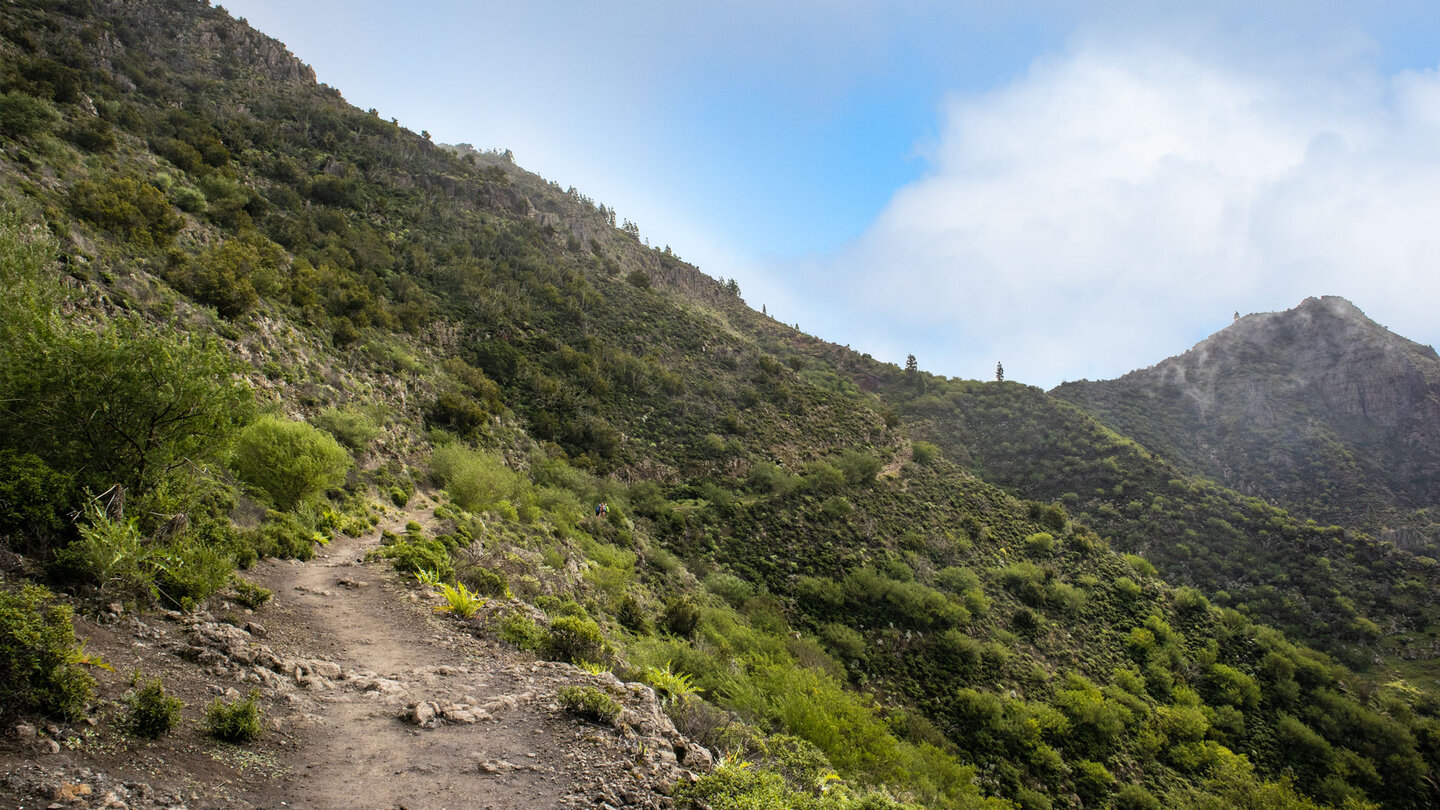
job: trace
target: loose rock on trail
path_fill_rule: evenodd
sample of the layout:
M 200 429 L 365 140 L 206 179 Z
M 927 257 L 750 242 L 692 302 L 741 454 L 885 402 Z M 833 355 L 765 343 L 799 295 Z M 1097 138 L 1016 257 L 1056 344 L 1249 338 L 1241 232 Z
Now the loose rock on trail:
M 710 753 L 679 735 L 648 686 L 623 683 L 611 673 L 590 674 L 568 664 L 539 661 L 446 614 L 436 614 L 433 593 L 398 576 L 384 562 L 365 562 L 365 554 L 378 545 L 379 529 L 363 538 L 338 537 L 308 562 L 266 559 L 245 575 L 275 593 L 253 616 L 238 608 L 220 620 L 207 613 L 107 617 L 109 624 L 77 620 L 77 632 L 116 672 L 97 672 L 100 711 L 73 727 L 9 729 L 0 751 L 0 806 L 76 808 L 394 808 L 440 810 L 444 808 L 671 807 L 670 788 L 710 766 Z M 128 737 L 119 727 L 121 694 L 129 687 L 131 671 L 164 678 L 166 688 L 186 700 L 184 728 L 155 742 Z M 198 728 L 206 704 L 216 697 L 238 698 L 257 689 L 266 731 L 259 741 L 242 746 L 214 741 Z M 607 692 L 625 708 L 614 726 L 587 723 L 561 710 L 556 694 L 571 685 L 590 685 Z M 397 526 L 429 514 L 417 508 L 399 516 Z

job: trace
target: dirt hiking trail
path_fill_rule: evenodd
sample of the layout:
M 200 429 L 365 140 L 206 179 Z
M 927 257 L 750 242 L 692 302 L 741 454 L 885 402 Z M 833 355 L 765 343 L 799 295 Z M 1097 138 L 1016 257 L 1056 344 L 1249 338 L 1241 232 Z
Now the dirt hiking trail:
M 273 591 L 273 599 L 252 615 L 228 603 L 224 622 L 203 613 L 109 617 L 98 623 L 77 620 L 77 634 L 116 668 L 101 674 L 96 713 L 76 727 L 11 730 L 0 750 L 0 807 L 131 808 L 281 807 L 331 809 L 482 810 L 571 807 L 668 808 L 672 785 L 709 766 L 710 753 L 679 736 L 647 686 L 622 683 L 609 672 L 594 676 L 568 664 L 545 662 L 495 639 L 479 619 L 466 622 L 434 610 L 440 601 L 430 589 L 398 576 L 385 561 L 365 562 L 386 529 L 401 534 L 410 520 L 432 529 L 434 503 L 417 496 L 416 503 L 360 538 L 338 537 L 306 562 L 266 559 L 245 574 L 248 579 Z M 185 729 L 158 741 L 136 740 L 118 729 L 122 695 L 134 670 L 164 677 L 167 689 L 187 700 Z M 236 698 L 258 688 L 266 730 L 260 740 L 242 747 L 215 741 L 198 729 L 205 704 L 218 694 Z M 588 724 L 560 709 L 556 692 L 574 684 L 604 689 L 626 708 L 615 726 Z

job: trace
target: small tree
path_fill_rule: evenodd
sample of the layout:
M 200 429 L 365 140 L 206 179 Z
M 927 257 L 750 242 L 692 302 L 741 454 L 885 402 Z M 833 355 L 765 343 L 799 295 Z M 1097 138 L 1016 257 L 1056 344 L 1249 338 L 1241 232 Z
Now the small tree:
M 996 372 L 996 382 L 1004 382 L 1004 371 L 1002 363 L 997 361 Z
M 241 479 L 267 493 L 281 510 L 290 510 L 303 500 L 343 483 L 351 463 L 350 455 L 331 435 L 308 424 L 266 415 L 248 426 L 237 440 L 231 461 L 232 468 Z
M 76 473 L 76 484 L 102 490 L 118 482 L 138 493 L 178 468 L 216 452 L 248 417 L 252 393 L 237 373 L 237 365 L 214 341 L 178 336 L 131 315 L 93 326 L 61 317 L 67 293 L 47 267 L 54 244 L 27 234 L 10 216 L 0 215 L 0 286 L 7 294 L 0 297 L 0 445 L 37 456 L 55 470 Z

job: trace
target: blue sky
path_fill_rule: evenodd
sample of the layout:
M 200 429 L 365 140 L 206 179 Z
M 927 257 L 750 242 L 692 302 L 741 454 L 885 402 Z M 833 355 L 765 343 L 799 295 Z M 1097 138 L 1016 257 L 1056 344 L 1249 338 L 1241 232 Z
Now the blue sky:
M 521 165 L 614 207 L 656 245 L 667 245 L 712 275 L 738 278 L 747 302 L 807 331 L 896 363 L 913 351 L 926 371 L 987 379 L 1002 360 L 1009 378 L 1048 387 L 1068 379 L 1112 377 L 1178 353 L 1241 313 L 1291 308 L 1307 295 L 1343 294 L 1387 327 L 1426 344 L 1438 342 L 1440 169 L 1440 11 L 1434 4 L 1238 3 L 1215 4 L 899 2 L 558 3 L 239 0 L 225 7 L 286 44 L 350 101 L 444 141 L 512 149 Z

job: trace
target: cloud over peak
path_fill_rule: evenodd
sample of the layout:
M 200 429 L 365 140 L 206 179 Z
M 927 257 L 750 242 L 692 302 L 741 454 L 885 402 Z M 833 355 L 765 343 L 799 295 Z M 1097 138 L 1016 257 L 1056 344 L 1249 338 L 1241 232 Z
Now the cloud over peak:
M 1048 386 L 1082 376 L 1113 376 L 1182 350 L 1228 320 L 1229 312 L 1287 308 L 1309 295 L 1342 294 L 1400 333 L 1430 343 L 1440 286 L 1429 284 L 1440 249 L 1440 80 L 1433 69 L 1382 76 L 1362 61 L 1318 65 L 1274 59 L 1275 67 L 1231 63 L 1222 55 L 1151 44 L 1089 44 L 1037 61 L 1025 75 L 988 93 L 954 96 L 944 107 L 940 132 L 928 151 L 932 171 L 898 192 L 860 240 L 812 267 L 811 279 L 850 293 L 846 306 L 885 312 L 869 329 L 878 352 L 903 357 L 904 344 L 943 340 L 951 346 L 948 356 L 921 358 L 926 368 L 963 376 L 986 376 L 1000 358 L 1012 377 Z

